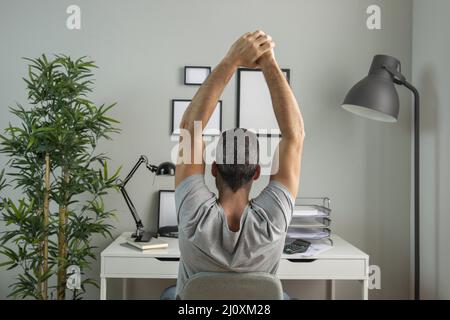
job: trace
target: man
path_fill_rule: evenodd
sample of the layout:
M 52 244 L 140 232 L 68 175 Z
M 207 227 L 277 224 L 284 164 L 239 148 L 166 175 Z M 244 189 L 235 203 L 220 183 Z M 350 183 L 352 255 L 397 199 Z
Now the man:
M 181 123 L 180 151 L 175 176 L 175 197 L 179 226 L 179 243 L 181 255 L 176 291 L 176 295 L 181 292 L 187 279 L 196 273 L 205 271 L 232 272 L 250 272 L 254 271 L 276 273 L 283 248 L 287 229 L 291 219 L 294 202 L 298 189 L 304 133 L 303 121 L 296 100 L 284 75 L 274 57 L 273 50 L 274 44 L 270 36 L 258 30 L 251 33 L 246 33 L 234 43 L 225 57 L 211 73 L 196 94 L 183 116 Z M 261 68 L 269 88 L 276 118 L 283 136 L 278 147 L 279 159 L 277 168 L 273 168 L 269 184 L 258 197 L 249 201 L 249 194 L 253 181 L 259 178 L 261 169 L 258 160 L 258 145 L 256 135 L 241 129 L 234 129 L 226 131 L 221 135 L 216 152 L 216 161 L 212 165 L 211 173 L 215 178 L 219 195 L 217 199 L 204 183 L 205 165 L 203 155 L 204 146 L 201 133 L 211 116 L 221 94 L 228 82 L 239 66 L 250 68 Z M 174 297 L 174 288 L 170 288 L 163 294 L 163 298 Z

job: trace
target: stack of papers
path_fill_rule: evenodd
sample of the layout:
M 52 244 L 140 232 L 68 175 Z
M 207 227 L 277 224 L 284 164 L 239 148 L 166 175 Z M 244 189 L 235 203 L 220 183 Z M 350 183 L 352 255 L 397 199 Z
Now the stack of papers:
M 331 234 L 330 228 L 331 218 L 330 220 L 331 209 L 323 205 L 302 205 L 296 202 L 293 212 L 293 216 L 287 232 L 287 238 L 300 239 L 311 242 L 312 240 L 329 239 Z M 318 246 L 310 246 L 311 253 L 315 250 L 321 250 L 324 248 L 322 244 Z M 313 198 L 316 199 L 329 199 L 327 198 Z M 328 244 L 324 246 L 329 246 Z
M 322 219 L 318 218 L 316 219 L 312 218 L 294 217 L 293 217 L 290 224 L 290 227 L 303 228 L 326 228 L 330 225 L 330 221 L 327 217 L 327 219 Z
M 296 206 L 293 211 L 293 217 L 325 217 L 329 215 L 330 211 L 329 209 L 321 206 Z
M 303 228 L 291 227 L 291 225 L 288 229 L 287 234 L 288 237 L 293 239 L 314 240 L 326 238 L 330 236 L 330 230 L 326 228 L 323 229 L 319 228 Z

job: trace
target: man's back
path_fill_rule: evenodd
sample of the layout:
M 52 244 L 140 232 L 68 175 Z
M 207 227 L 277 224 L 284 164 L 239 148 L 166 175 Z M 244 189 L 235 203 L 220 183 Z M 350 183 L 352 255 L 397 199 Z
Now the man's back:
M 271 181 L 258 197 L 251 200 L 242 214 L 239 231 L 234 232 L 229 229 L 226 216 L 215 195 L 209 190 L 205 184 L 203 175 L 197 174 L 184 179 L 176 188 L 175 197 L 179 226 L 179 239 L 181 256 L 177 286 L 177 294 L 182 290 L 187 279 L 196 273 L 205 271 L 218 272 L 249 272 L 254 271 L 276 273 L 283 248 L 287 229 L 292 215 L 293 205 L 293 200 L 289 192 L 283 185 L 276 181 Z

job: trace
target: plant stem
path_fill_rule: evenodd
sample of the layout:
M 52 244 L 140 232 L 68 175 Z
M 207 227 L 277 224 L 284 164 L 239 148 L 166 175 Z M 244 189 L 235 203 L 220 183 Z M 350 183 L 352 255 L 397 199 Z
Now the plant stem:
M 40 279 L 44 274 L 44 255 L 45 239 L 45 235 L 43 240 L 42 238 L 42 241 L 39 246 L 39 250 L 41 250 L 42 262 L 39 268 L 39 272 L 37 281 L 37 285 L 39 297 L 39 299 L 44 299 L 44 282 Z M 37 210 L 37 215 L 40 216 L 44 217 L 44 210 L 43 207 Z M 45 220 L 44 218 L 42 219 Z
M 45 158 L 45 182 L 44 205 L 44 223 L 45 233 L 43 249 L 43 274 L 46 274 L 48 270 L 48 236 L 49 214 L 49 204 L 50 182 L 50 157 L 48 153 L 46 153 Z M 46 278 L 42 286 L 42 299 L 47 300 L 48 298 L 48 281 Z
M 66 237 L 65 232 L 67 221 L 67 192 L 65 189 L 63 192 L 64 194 L 63 203 L 60 204 L 59 209 L 59 217 L 58 240 L 58 263 L 57 286 L 57 296 L 58 300 L 65 300 L 65 290 L 66 280 L 65 267 L 67 258 L 66 245 Z M 67 185 L 69 181 L 69 174 L 67 168 L 63 167 L 62 170 L 62 174 L 64 181 L 63 185 L 62 183 L 63 188 L 67 188 Z

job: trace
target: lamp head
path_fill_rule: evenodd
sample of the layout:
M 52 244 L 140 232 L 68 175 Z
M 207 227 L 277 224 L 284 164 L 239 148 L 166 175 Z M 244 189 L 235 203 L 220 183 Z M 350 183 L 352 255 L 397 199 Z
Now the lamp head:
M 158 176 L 174 176 L 175 174 L 175 164 L 174 164 L 171 162 L 163 162 L 157 167 L 156 174 Z
M 373 59 L 371 67 L 368 76 L 363 79 L 354 86 L 347 94 L 342 105 L 344 109 L 355 114 L 371 119 L 386 122 L 397 122 L 399 111 L 399 97 L 394 85 L 394 76 L 386 70 L 386 67 L 393 70 L 400 70 L 400 61 L 393 57 L 382 55 L 376 55 Z

